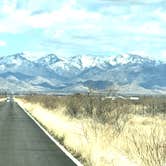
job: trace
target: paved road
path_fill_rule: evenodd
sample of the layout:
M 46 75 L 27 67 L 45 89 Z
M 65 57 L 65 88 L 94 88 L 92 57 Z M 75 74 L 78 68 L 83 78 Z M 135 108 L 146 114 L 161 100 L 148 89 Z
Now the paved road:
M 0 166 L 75 166 L 75 164 L 47 137 L 44 133 L 27 115 L 16 103 L 12 102 L 5 102 L 0 104 Z

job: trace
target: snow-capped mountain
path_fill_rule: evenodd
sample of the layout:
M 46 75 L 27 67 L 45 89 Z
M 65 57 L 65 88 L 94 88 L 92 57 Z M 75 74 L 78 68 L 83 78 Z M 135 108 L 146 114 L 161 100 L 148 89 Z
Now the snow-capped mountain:
M 131 64 L 135 64 L 150 63 L 155 63 L 155 61 L 149 58 L 142 57 L 138 55 L 130 54 L 122 54 L 124 55 L 120 55 L 115 57 L 110 57 L 109 60 L 111 61 L 109 61 L 111 65 L 116 65 L 120 64 L 118 65 Z
M 17 53 L 19 54 L 10 55 L 5 57 L 1 57 L 0 60 L 0 72 L 6 72 L 23 73 L 24 75 L 33 76 L 42 76 L 47 78 L 54 77 L 58 78 L 60 79 L 61 77 L 57 75 L 56 74 L 55 72 L 48 67 L 47 66 L 43 67 L 41 64 L 37 63 L 34 62 L 27 59 L 23 56 L 23 53 Z
M 37 60 L 33 60 L 27 59 L 25 53 L 20 53 L 0 58 L 0 76 L 1 82 L 6 82 L 6 84 L 13 88 L 15 85 L 18 90 L 20 85 L 22 89 L 28 90 L 28 84 L 31 90 L 40 90 L 49 91 L 47 90 L 56 91 L 87 91 L 88 88 L 92 88 L 100 90 L 102 89 L 106 89 L 116 84 L 119 89 L 123 89 L 123 93 L 126 86 L 134 92 L 134 87 L 139 91 L 144 91 L 141 89 L 147 89 L 151 91 L 155 89 L 166 89 L 166 80 L 165 76 L 166 70 L 166 64 L 152 59 L 139 56 L 140 55 L 127 54 L 115 56 L 108 56 L 103 57 L 99 56 L 92 56 L 84 55 L 69 57 L 59 57 L 54 54 L 49 54 Z M 128 91 L 126 88 L 126 92 Z
M 76 56 L 65 58 L 60 58 L 53 54 L 49 55 L 46 56 L 41 58 L 38 60 L 36 62 L 42 65 L 47 66 L 53 70 L 58 74 L 60 75 L 64 75 L 66 77 L 70 77 L 70 78 L 75 76 L 79 74 L 84 70 L 88 68 L 91 68 L 97 66 L 100 68 L 104 68 L 102 67 L 106 66 L 106 63 L 102 58 L 89 56 L 86 55 L 82 56 Z
M 95 67 L 103 69 L 104 68 L 112 66 L 130 64 L 134 64 L 153 63 L 157 63 L 156 61 L 136 55 L 130 54 L 126 54 L 117 56 L 103 57 L 97 56 L 99 57 L 88 56 L 86 55 L 76 56 L 65 58 L 60 58 L 53 54 L 50 54 L 37 60 L 37 63 L 39 63 L 43 65 L 47 65 L 54 70 L 56 70 L 59 68 L 69 71 L 71 68 L 75 68 L 81 71 L 82 71 L 89 68 Z
M 54 54 L 48 54 L 48 55 L 41 58 L 36 61 L 38 63 L 45 65 L 51 66 L 51 65 L 56 63 L 62 60 L 59 58 Z
M 97 67 L 101 68 L 105 66 L 106 64 L 106 59 L 105 57 L 101 58 L 102 57 L 96 57 L 84 55 L 80 56 L 75 56 L 68 59 L 68 63 L 72 64 L 72 65 L 81 70 L 82 70 L 93 67 Z
M 63 75 L 64 77 L 68 77 L 66 76 L 70 75 L 70 77 L 74 74 L 75 76 L 75 72 L 76 74 L 78 69 L 69 62 L 68 59 L 62 58 L 57 57 L 55 54 L 50 54 L 48 55 L 43 57 L 37 60 L 36 63 L 49 68 L 59 75 Z
M 8 67 L 9 71 L 12 66 L 12 70 L 18 69 L 16 68 L 18 67 L 25 64 L 28 65 L 29 65 L 30 61 L 29 61 L 23 57 L 22 58 L 22 53 L 18 53 L 18 54 L 11 55 L 6 57 L 1 57 L 0 60 L 0 71 L 6 71 Z

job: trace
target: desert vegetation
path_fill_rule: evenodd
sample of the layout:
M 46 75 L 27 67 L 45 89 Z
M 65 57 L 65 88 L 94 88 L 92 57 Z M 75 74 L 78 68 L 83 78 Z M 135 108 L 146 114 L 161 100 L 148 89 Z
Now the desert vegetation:
M 87 95 L 79 94 L 66 96 L 36 95 L 28 95 L 17 98 L 17 102 L 23 107 L 27 109 L 42 125 L 68 149 L 85 165 L 92 166 L 104 166 L 111 165 L 116 166 L 120 165 L 145 166 L 165 166 L 166 162 L 166 96 L 141 96 L 139 100 L 131 100 L 128 98 L 123 99 L 119 98 L 114 99 L 100 95 L 86 94 Z

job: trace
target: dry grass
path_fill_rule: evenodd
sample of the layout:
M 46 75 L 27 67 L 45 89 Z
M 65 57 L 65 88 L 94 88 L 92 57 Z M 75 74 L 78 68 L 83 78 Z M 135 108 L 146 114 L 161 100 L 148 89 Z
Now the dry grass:
M 0 97 L 0 102 L 2 102 L 6 100 L 6 98 L 4 97 Z
M 113 111 L 109 114 L 109 118 L 115 119 L 111 121 L 106 121 L 106 123 L 101 123 L 100 118 L 96 118 L 97 114 L 96 109 L 92 109 L 93 113 L 93 116 L 73 116 L 72 118 L 70 114 L 66 114 L 67 108 L 64 103 L 60 105 L 56 105 L 56 108 L 47 109 L 43 107 L 40 103 L 31 103 L 25 100 L 17 99 L 18 103 L 25 108 L 40 122 L 57 138 L 69 149 L 78 157 L 80 157 L 84 164 L 84 165 L 95 166 L 164 166 L 166 163 L 166 122 L 164 117 L 163 119 L 163 114 L 159 114 L 153 117 L 149 115 L 144 116 L 133 113 L 129 109 L 124 115 L 123 110 L 128 108 L 125 105 L 119 109 L 112 109 Z M 139 107 L 141 106 L 129 105 L 131 109 L 138 107 L 135 112 L 143 108 Z M 78 107 L 77 109 L 84 110 Z M 106 109 L 103 106 L 102 109 Z M 144 108 L 146 111 L 147 107 Z M 89 109 L 89 104 L 87 108 Z M 79 104 L 78 102 L 75 103 Z
M 149 166 L 163 166 L 166 161 L 166 121 L 163 120 L 158 117 L 143 117 L 136 115 L 138 116 L 133 116 L 128 122 L 122 133 L 121 133 L 119 137 L 113 144 L 114 144 L 121 150 L 123 150 L 126 155 L 130 158 L 140 162 L 140 165 Z

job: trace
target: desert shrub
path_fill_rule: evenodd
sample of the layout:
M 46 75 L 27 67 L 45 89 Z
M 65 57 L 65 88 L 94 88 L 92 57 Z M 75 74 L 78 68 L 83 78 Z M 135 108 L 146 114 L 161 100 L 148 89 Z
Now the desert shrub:
M 140 162 L 142 166 L 163 166 L 166 159 L 166 148 L 165 125 L 165 117 L 166 99 L 164 96 L 160 97 L 146 96 L 142 96 L 139 101 L 134 101 L 118 99 L 114 100 L 97 95 L 91 94 L 74 94 L 76 95 L 62 96 L 36 95 L 30 96 L 24 96 L 24 99 L 30 102 L 35 103 L 40 103 L 44 107 L 53 109 L 59 106 L 64 106 L 67 116 L 68 117 L 63 119 L 69 119 L 68 124 L 70 121 L 74 121 L 74 127 L 79 120 L 80 122 L 77 127 L 76 132 L 78 136 L 78 128 L 81 132 L 78 143 L 82 137 L 87 149 L 87 156 L 86 161 L 92 165 L 92 160 L 90 160 L 92 156 L 91 151 L 92 149 L 95 154 L 97 145 L 101 144 L 101 149 L 106 148 L 114 144 L 116 148 L 118 144 L 122 144 L 121 146 L 119 145 L 120 152 L 124 152 L 129 159 L 133 159 Z M 64 140 L 71 137 L 63 136 L 59 138 L 62 143 Z M 84 153 L 86 149 L 83 149 L 83 153 Z M 81 148 L 83 147 L 81 143 Z M 98 159 L 98 155 L 96 158 Z
M 65 102 L 67 114 L 71 115 L 69 116 L 77 117 L 81 114 L 82 110 L 83 100 L 83 96 L 79 94 L 75 94 L 77 95 L 72 95 L 65 97 L 65 101 L 67 102 Z
M 57 108 L 58 106 L 62 106 L 66 107 L 66 113 L 74 117 L 90 117 L 102 123 L 111 123 L 116 125 L 114 126 L 120 126 L 116 123 L 118 123 L 118 119 L 121 119 L 121 122 L 126 122 L 128 118 L 128 114 L 131 113 L 133 114 L 148 115 L 154 116 L 161 113 L 165 116 L 166 110 L 166 97 L 164 96 L 159 97 L 153 96 L 142 96 L 139 101 L 133 101 L 120 99 L 112 100 L 108 98 L 104 98 L 103 96 L 91 94 L 73 94 L 75 95 L 64 96 L 42 95 L 30 95 L 24 96 L 24 100 L 25 99 L 33 103 L 39 103 L 44 107 L 48 108 L 53 109 Z
M 166 137 L 165 137 L 160 133 L 160 129 L 156 127 L 152 129 L 151 129 L 150 133 L 147 137 L 147 135 L 141 135 L 143 134 L 137 135 L 139 134 L 134 135 L 134 132 L 131 138 L 131 140 L 133 144 L 133 149 L 135 149 L 135 152 L 138 157 L 142 162 L 144 166 L 163 166 L 163 165 L 166 161 L 166 157 L 165 159 L 166 153 Z M 139 139 L 141 140 L 138 140 Z
M 31 102 L 32 103 L 40 103 L 43 107 L 53 109 L 57 108 L 59 105 L 64 105 L 63 98 L 62 96 L 45 95 L 27 95 L 21 98 L 25 98 L 24 99 Z

